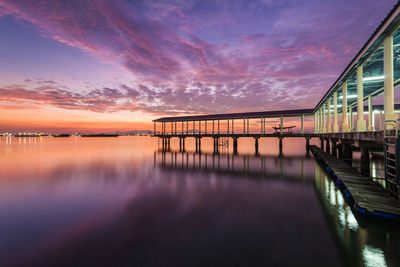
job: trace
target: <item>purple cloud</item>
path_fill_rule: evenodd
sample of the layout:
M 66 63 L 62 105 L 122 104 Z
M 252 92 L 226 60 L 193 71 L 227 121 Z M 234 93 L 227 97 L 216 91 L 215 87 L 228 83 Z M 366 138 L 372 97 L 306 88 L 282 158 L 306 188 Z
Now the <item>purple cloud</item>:
M 313 107 L 394 4 L 395 0 L 380 2 L 369 0 L 347 1 L 343 0 L 322 2 L 314 0 L 298 1 L 237 1 L 233 2 L 193 1 L 97 1 L 82 0 L 58 1 L 0 0 L 0 16 L 11 16 L 30 23 L 45 36 L 87 52 L 97 58 L 125 68 L 132 74 L 133 85 L 121 84 L 113 87 L 91 88 L 90 92 L 73 92 L 58 86 L 56 81 L 42 80 L 35 90 L 37 97 L 27 89 L 3 87 L 1 93 L 3 98 L 8 98 L 13 90 L 15 98 L 24 97 L 65 108 L 81 108 L 99 112 L 123 110 L 143 110 L 156 113 L 206 113 L 239 110 L 259 110 Z

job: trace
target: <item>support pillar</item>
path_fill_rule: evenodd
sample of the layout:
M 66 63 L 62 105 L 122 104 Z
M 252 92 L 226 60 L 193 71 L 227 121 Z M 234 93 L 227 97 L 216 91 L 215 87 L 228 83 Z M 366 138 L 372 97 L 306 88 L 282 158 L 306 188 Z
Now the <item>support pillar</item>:
M 237 154 L 237 148 L 238 144 L 236 143 L 238 143 L 237 139 L 239 138 L 235 137 L 233 139 L 233 153 L 236 154 Z
M 337 149 L 338 158 L 342 159 L 343 157 L 343 151 L 342 144 L 338 142 L 336 145 Z
M 321 108 L 319 110 L 319 133 L 323 133 L 323 110 L 321 105 Z
M 153 125 L 154 128 L 153 131 L 153 135 L 156 134 L 156 122 L 153 123 L 154 127 Z
M 360 144 L 361 156 L 361 174 L 365 176 L 370 176 L 370 164 L 369 151 L 367 146 L 361 145 Z
M 304 134 L 304 114 L 302 114 L 301 117 L 301 134 Z
M 331 153 L 332 156 L 337 157 L 337 140 L 335 139 L 331 139 L 332 146 Z
M 255 154 L 258 155 L 259 153 L 259 143 L 258 139 L 260 138 L 255 138 Z
M 324 138 L 320 137 L 320 146 L 321 150 L 324 150 Z
M 280 122 L 280 135 L 283 135 L 283 115 L 281 115 Z
M 342 84 L 342 98 L 343 96 L 342 103 L 342 132 L 348 132 L 349 130 L 348 118 L 347 109 L 347 81 Z
M 327 132 L 326 125 L 326 115 L 325 108 L 326 104 L 323 104 L 322 107 L 323 116 L 322 125 L 323 126 L 322 133 L 326 133 Z
M 374 117 L 373 119 L 372 101 L 372 97 L 370 95 L 368 98 L 368 131 L 374 131 L 373 122 Z
M 314 133 L 318 133 L 318 112 L 320 111 L 316 111 L 314 114 Z
M 308 136 L 306 139 L 306 150 L 309 150 L 310 146 L 310 139 Z
M 328 153 L 330 153 L 330 139 L 328 138 L 325 139 L 326 143 L 326 148 L 325 146 L 326 150 L 324 150 Z
M 353 108 L 352 106 L 348 107 L 350 108 L 350 130 L 353 131 L 354 131 L 354 121 Z
M 234 133 L 234 120 L 232 118 L 232 136 Z
M 348 142 L 342 142 L 342 160 L 349 165 L 352 166 L 353 153 L 352 150 L 352 143 Z
M 366 131 L 366 122 L 364 118 L 363 93 L 363 67 L 358 65 L 357 70 L 357 130 L 358 132 L 362 132 Z
M 328 98 L 327 105 L 328 119 L 327 132 L 330 133 L 332 132 L 332 128 L 331 115 L 331 98 L 332 97 Z
M 243 122 L 243 134 L 247 133 L 246 132 L 246 120 L 244 117 Z
M 247 134 L 249 134 L 249 119 L 247 119 Z
M 383 131 L 384 129 L 384 116 L 382 110 L 380 110 L 380 115 L 379 119 L 380 123 L 380 130 Z
M 282 157 L 283 155 L 283 137 L 279 137 L 279 156 Z
M 218 130 L 218 134 L 220 134 L 220 120 L 218 120 L 218 126 L 217 124 L 218 128 L 217 126 Z
M 201 153 L 201 137 L 197 138 L 199 139 L 198 142 L 198 152 Z
M 337 113 L 337 91 L 335 91 L 333 97 L 334 113 L 334 117 L 333 132 L 335 133 L 339 132 L 338 122 Z
M 391 35 L 384 39 L 384 56 L 383 54 L 384 62 L 384 111 L 385 121 L 392 120 L 396 120 L 398 116 L 394 112 L 394 83 L 393 78 L 394 80 L 393 63 L 393 36 Z M 387 129 L 394 129 L 395 125 L 392 121 L 386 124 Z

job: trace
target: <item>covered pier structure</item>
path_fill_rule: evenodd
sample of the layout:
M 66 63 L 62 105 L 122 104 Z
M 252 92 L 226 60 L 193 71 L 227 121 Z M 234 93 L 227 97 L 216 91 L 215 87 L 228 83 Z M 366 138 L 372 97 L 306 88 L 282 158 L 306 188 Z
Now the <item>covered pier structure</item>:
M 352 155 L 355 147 L 361 149 L 361 170 L 364 175 L 369 176 L 369 158 L 371 152 L 383 151 L 385 162 L 385 175 L 386 189 L 398 198 L 400 183 L 400 122 L 395 101 L 395 88 L 400 87 L 400 2 L 398 2 L 380 24 L 332 85 L 313 108 L 308 109 L 208 115 L 194 116 L 168 117 L 154 120 L 154 135 L 162 138 L 167 145 L 170 137 L 181 136 L 184 143 L 184 137 L 191 135 L 197 136 L 199 144 L 201 136 L 211 136 L 216 138 L 227 137 L 232 137 L 235 143 L 240 136 L 254 136 L 257 148 L 259 137 L 278 137 L 282 142 L 282 137 L 292 136 L 309 138 L 318 136 L 321 140 L 321 148 L 329 153 L 350 163 L 352 159 Z M 284 117 L 301 117 L 301 132 L 294 134 L 284 134 Z M 265 132 L 265 121 L 269 118 L 281 118 L 280 129 L 278 133 L 269 134 Z M 307 134 L 304 130 L 304 116 L 314 116 L 314 129 Z M 249 119 L 256 119 L 262 122 L 258 133 L 249 133 Z M 233 124 L 238 120 L 243 120 L 243 132 L 234 132 Z M 229 125 L 222 131 L 219 125 L 221 120 L 227 120 Z M 177 133 L 177 123 L 181 125 L 181 132 Z M 159 132 L 156 123 L 162 124 Z M 192 130 L 188 126 L 189 122 L 193 124 Z M 172 126 L 167 130 L 167 122 Z M 209 125 L 211 121 L 211 133 Z M 198 128 L 194 127 L 197 122 Z
M 309 138 L 318 136 L 316 133 L 304 133 L 304 120 L 305 116 L 313 116 L 313 109 L 300 109 L 298 110 L 288 110 L 238 113 L 187 116 L 165 117 L 154 120 L 154 131 L 153 135 L 162 139 L 162 144 L 164 148 L 168 149 L 170 145 L 170 138 L 177 137 L 180 141 L 180 150 L 184 151 L 185 147 L 185 138 L 193 136 L 196 140 L 196 151 L 200 151 L 202 137 L 211 137 L 214 141 L 214 151 L 217 153 L 220 145 L 221 138 L 232 138 L 234 153 L 237 153 L 237 140 L 241 137 L 253 137 L 255 141 L 256 154 L 258 150 L 258 139 L 264 137 L 278 137 L 280 141 L 279 147 L 282 148 L 282 139 L 286 137 L 302 137 L 306 138 L 307 148 L 309 145 Z M 284 126 L 285 119 L 289 117 L 299 117 L 301 120 L 300 133 L 293 133 L 290 128 Z M 267 132 L 267 123 L 269 119 L 279 119 L 279 126 L 274 133 Z M 255 121 L 259 122 L 259 129 L 255 131 L 254 126 L 250 131 L 250 121 Z

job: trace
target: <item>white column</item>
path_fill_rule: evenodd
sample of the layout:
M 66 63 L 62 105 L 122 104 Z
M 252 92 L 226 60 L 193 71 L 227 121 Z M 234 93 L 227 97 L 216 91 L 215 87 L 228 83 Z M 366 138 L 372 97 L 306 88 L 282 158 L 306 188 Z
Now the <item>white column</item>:
M 318 115 L 318 111 L 317 110 L 314 114 L 314 133 L 317 133 L 318 123 L 317 119 Z
M 380 110 L 380 118 L 379 116 L 380 124 L 380 130 L 383 131 L 384 129 L 384 115 L 382 110 Z
M 396 120 L 398 116 L 394 112 L 394 84 L 393 80 L 394 76 L 393 71 L 393 36 L 391 35 L 384 39 L 384 97 L 384 109 L 385 121 L 390 120 Z M 388 129 L 394 129 L 394 123 L 387 124 Z
M 323 117 L 323 108 L 321 107 L 319 111 L 319 118 L 320 116 L 319 123 L 319 133 L 323 133 L 323 122 L 324 124 Z
M 353 107 L 351 106 L 349 107 L 350 111 L 350 125 L 351 131 L 354 131 L 354 122 Z
M 331 114 L 331 98 L 328 98 L 327 105 L 328 119 L 327 132 L 330 133 L 332 132 Z
M 342 97 L 343 95 L 342 104 L 342 132 L 348 132 L 349 130 L 348 118 L 347 111 L 347 81 L 343 83 L 342 88 Z
M 372 98 L 370 95 L 368 98 L 368 131 L 374 131 L 373 122 L 373 117 L 372 102 Z
M 302 114 L 301 117 L 301 134 L 304 134 L 304 114 Z
M 366 131 L 366 122 L 364 118 L 364 114 L 363 97 L 363 68 L 364 67 L 361 66 L 357 67 L 357 131 L 360 132 Z
M 334 99 L 333 97 L 334 105 L 334 121 L 333 132 L 335 132 L 335 133 L 339 131 L 337 116 L 337 91 L 335 91 L 334 94 Z
M 323 117 L 323 126 L 322 124 L 323 128 L 322 133 L 326 133 L 327 132 L 326 125 L 326 115 L 325 108 L 325 104 L 322 105 Z

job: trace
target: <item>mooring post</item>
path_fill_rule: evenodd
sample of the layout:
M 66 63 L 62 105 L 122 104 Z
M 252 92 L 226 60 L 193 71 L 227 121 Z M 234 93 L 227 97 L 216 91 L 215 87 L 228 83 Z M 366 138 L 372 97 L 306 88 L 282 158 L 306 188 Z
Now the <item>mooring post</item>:
M 196 145 L 195 151 L 198 152 L 198 137 L 195 137 L 195 147 Z
M 308 137 L 306 137 L 306 150 L 308 151 L 310 147 L 310 138 Z
M 322 137 L 320 137 L 320 146 L 321 150 L 324 150 L 324 138 Z

